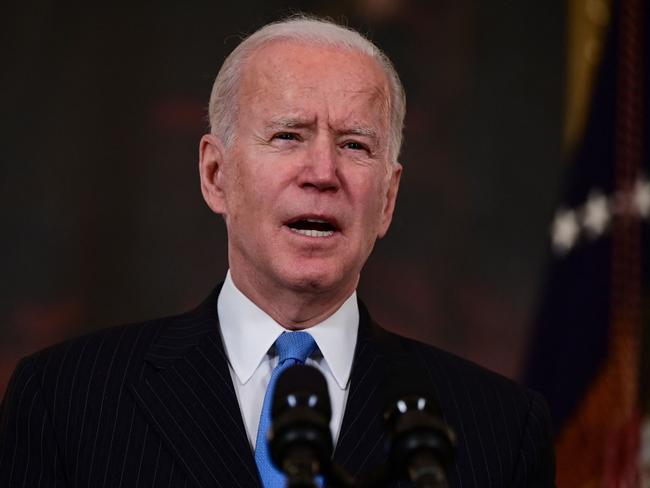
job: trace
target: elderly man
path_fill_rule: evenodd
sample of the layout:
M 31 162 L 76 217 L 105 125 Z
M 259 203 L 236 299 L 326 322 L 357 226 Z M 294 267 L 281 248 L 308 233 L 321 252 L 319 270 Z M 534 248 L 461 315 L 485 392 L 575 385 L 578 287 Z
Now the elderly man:
M 270 390 L 285 361 L 312 364 L 325 375 L 332 405 L 331 432 L 336 445 L 332 460 L 357 478 L 385 463 L 383 412 L 386 380 L 407 366 L 438 403 L 443 417 L 457 434 L 457 452 L 449 476 L 449 486 L 552 486 L 554 473 L 552 444 L 545 402 L 537 395 L 475 365 L 434 348 L 379 330 L 355 296 L 360 273 L 377 239 L 385 235 L 392 219 L 402 168 L 398 162 L 405 103 L 401 83 L 389 60 L 375 46 L 355 31 L 318 19 L 296 18 L 266 26 L 242 42 L 226 60 L 215 81 L 210 102 L 211 131 L 199 142 L 201 189 L 208 206 L 224 218 L 228 234 L 229 271 L 224 282 L 195 310 L 175 317 L 110 329 L 50 348 L 20 362 L 3 403 L 0 460 L 1 486 L 184 487 L 283 486 L 283 479 L 270 462 L 266 442 Z

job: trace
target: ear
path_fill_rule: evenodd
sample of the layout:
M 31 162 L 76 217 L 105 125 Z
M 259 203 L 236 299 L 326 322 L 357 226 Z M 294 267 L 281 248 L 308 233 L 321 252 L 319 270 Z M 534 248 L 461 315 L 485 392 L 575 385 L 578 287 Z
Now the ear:
M 225 151 L 222 143 L 219 138 L 211 134 L 202 135 L 199 146 L 199 169 L 202 195 L 208 206 L 217 214 L 224 214 L 226 209 L 223 187 L 223 167 Z
M 382 212 L 379 230 L 378 234 L 378 238 L 383 238 L 387 232 L 390 225 L 395 207 L 402 171 L 402 165 L 397 162 L 390 167 L 388 177 L 389 179 L 385 203 Z

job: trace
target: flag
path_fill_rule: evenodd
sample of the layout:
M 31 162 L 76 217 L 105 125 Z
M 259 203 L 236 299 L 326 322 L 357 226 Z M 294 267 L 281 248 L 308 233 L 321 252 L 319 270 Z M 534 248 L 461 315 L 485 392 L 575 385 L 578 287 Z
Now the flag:
M 615 2 L 575 0 L 570 5 L 580 5 L 593 22 L 603 26 L 602 48 L 597 56 L 594 52 L 597 42 L 589 38 L 582 53 L 594 66 L 593 89 L 589 91 L 587 116 L 579 131 L 572 125 L 574 143 L 566 146 L 570 161 L 564 194 L 557 208 L 550 230 L 551 263 L 530 347 L 526 383 L 544 394 L 548 400 L 557 433 L 557 483 L 560 488 L 650 486 L 650 426 L 648 422 L 650 386 L 647 363 L 648 333 L 650 326 L 650 145 L 649 8 L 642 0 L 622 0 Z

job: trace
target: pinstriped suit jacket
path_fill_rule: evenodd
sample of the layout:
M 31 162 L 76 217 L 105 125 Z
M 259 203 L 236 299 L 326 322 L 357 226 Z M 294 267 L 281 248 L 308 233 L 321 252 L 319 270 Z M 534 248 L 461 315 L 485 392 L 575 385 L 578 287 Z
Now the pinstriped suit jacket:
M 3 401 L 0 428 L 0 487 L 251 487 L 259 485 L 254 458 L 246 436 L 219 332 L 217 309 L 218 287 L 202 305 L 186 314 L 135 325 L 112 328 L 44 350 L 23 360 L 17 367 Z M 348 399 L 334 460 L 356 476 L 384 462 L 382 419 L 384 377 L 405 361 L 416 365 L 440 405 L 444 418 L 458 434 L 457 458 L 450 474 L 450 487 L 554 486 L 554 455 L 547 407 L 540 396 L 478 366 L 437 349 L 385 332 L 372 323 L 363 305 Z

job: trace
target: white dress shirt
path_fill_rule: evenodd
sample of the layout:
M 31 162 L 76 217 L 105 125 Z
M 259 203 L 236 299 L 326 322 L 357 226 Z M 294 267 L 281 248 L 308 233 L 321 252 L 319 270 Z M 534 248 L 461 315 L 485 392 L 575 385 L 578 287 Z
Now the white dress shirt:
M 264 398 L 269 380 L 278 360 L 271 347 L 282 332 L 288 332 L 237 289 L 228 272 L 218 298 L 218 313 L 222 337 L 229 364 L 229 368 L 250 444 L 254 448 Z M 334 445 L 337 441 L 349 387 L 349 381 L 358 329 L 359 313 L 355 292 L 350 296 L 334 314 L 322 322 L 305 330 L 314 338 L 318 348 L 306 362 L 320 370 L 326 378 L 332 407 L 332 418 L 330 424 Z

